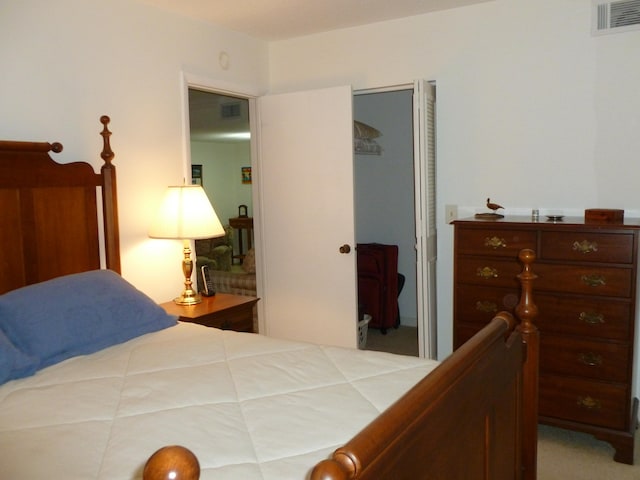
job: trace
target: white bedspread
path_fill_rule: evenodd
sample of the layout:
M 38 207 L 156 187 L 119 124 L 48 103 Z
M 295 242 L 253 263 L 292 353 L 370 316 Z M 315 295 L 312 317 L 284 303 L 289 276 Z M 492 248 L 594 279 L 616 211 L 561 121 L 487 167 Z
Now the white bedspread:
M 436 362 L 401 356 L 296 343 L 181 323 L 172 328 L 146 335 L 86 357 L 77 357 L 41 371 L 34 376 L 0 386 L 0 478 L 21 480 L 140 479 L 145 460 L 157 449 L 174 443 L 190 448 L 200 459 L 203 479 L 304 479 L 313 465 L 349 439 L 434 367 Z

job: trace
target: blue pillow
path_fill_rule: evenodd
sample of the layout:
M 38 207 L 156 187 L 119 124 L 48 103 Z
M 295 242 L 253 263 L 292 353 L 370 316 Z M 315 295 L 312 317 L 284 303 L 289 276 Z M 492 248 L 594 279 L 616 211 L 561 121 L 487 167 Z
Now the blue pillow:
M 36 358 L 28 356 L 16 348 L 0 329 L 0 385 L 10 380 L 32 375 L 36 370 L 38 362 Z
M 146 333 L 166 328 L 176 323 L 176 317 L 168 315 L 161 307 L 114 272 L 109 270 L 96 270 L 62 277 L 14 290 L 0 296 L 0 328 L 17 348 L 27 355 L 38 358 L 38 369 L 77 355 L 88 354 Z

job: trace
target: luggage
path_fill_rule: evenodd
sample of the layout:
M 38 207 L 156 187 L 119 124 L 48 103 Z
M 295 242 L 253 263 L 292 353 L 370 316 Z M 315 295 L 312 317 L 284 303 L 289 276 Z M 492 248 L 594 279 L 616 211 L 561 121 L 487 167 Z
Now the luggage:
M 389 327 L 397 328 L 399 324 L 398 296 L 399 292 L 398 257 L 398 245 L 388 245 L 373 243 L 357 244 L 358 300 L 359 318 L 363 318 L 364 313 L 372 316 L 368 327 L 379 328 L 384 335 Z

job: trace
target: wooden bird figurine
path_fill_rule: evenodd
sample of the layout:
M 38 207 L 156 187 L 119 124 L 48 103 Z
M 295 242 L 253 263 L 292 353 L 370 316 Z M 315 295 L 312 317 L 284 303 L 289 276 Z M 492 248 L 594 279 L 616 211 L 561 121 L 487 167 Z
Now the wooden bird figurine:
M 498 204 L 490 202 L 490 198 L 487 198 L 487 200 L 486 207 L 495 212 L 496 210 L 500 209 L 504 209 L 504 207 Z

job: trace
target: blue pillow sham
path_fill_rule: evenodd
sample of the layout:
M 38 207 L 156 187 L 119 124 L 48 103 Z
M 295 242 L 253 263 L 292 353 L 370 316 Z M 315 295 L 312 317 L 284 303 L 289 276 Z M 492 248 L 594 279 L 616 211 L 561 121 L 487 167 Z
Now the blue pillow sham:
M 28 356 L 16 348 L 0 329 L 0 385 L 10 380 L 32 375 L 36 371 L 38 362 L 36 358 Z
M 37 359 L 36 370 L 77 355 L 88 354 L 144 334 L 166 328 L 176 324 L 176 317 L 167 314 L 164 309 L 113 271 L 107 270 L 95 270 L 61 277 L 15 290 L 0 296 L 0 328 L 12 344 L 25 355 Z

